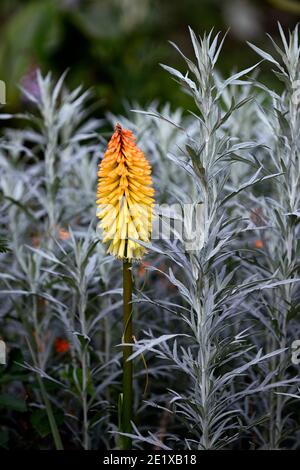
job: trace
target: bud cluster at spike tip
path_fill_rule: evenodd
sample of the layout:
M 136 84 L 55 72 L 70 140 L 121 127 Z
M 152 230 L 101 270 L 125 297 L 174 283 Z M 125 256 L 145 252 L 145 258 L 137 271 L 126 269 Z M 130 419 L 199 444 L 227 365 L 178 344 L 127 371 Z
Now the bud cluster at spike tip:
M 99 166 L 97 196 L 97 217 L 101 220 L 100 225 L 103 232 L 103 242 L 108 244 L 108 252 L 119 258 L 138 259 L 142 257 L 145 252 L 145 248 L 133 240 L 140 240 L 144 242 L 149 242 L 151 234 L 154 199 L 154 190 L 152 186 L 151 167 L 143 153 L 136 145 L 134 136 L 130 130 L 123 129 L 120 124 L 117 124 L 113 135 L 110 140 L 102 161 Z

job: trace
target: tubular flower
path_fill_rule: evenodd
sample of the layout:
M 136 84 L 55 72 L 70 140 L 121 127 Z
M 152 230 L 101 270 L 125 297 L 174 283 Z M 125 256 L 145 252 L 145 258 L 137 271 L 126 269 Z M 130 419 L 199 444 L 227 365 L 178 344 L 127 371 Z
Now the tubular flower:
M 108 144 L 107 149 L 99 166 L 97 196 L 97 217 L 101 220 L 100 225 L 103 232 L 103 242 L 108 244 L 108 252 L 119 258 L 140 259 L 144 253 L 146 249 L 134 240 L 140 240 L 148 243 L 151 233 L 154 199 L 154 189 L 152 188 L 151 167 L 143 153 L 136 145 L 134 136 L 130 130 L 123 129 L 120 124 L 117 124 L 113 135 Z

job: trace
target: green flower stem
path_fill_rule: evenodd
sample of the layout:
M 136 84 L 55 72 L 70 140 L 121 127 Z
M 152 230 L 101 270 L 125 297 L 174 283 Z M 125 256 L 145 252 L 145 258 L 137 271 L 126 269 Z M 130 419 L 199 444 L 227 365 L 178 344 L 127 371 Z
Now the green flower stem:
M 44 386 L 43 380 L 38 374 L 38 380 L 41 391 L 46 408 L 48 418 L 51 430 L 55 445 L 56 450 L 64 450 L 60 435 L 57 426 L 54 416 L 50 400 L 49 399 L 46 390 Z
M 45 406 L 48 419 L 54 443 L 56 450 L 64 450 L 60 435 L 53 412 L 52 406 L 47 393 L 46 389 L 44 385 L 43 378 L 37 373 L 37 379 L 40 389 L 43 401 Z M 43 370 L 44 366 L 39 351 L 40 346 L 41 342 L 40 337 L 40 325 L 38 319 L 37 296 L 34 296 L 33 299 L 33 309 L 32 309 L 35 334 L 32 340 L 36 342 L 36 355 L 34 349 L 29 346 L 34 364 Z M 27 331 L 31 329 L 26 318 L 25 323 Z M 34 288 L 32 285 L 32 291 Z
M 123 389 L 122 412 L 122 432 L 127 433 L 132 433 L 132 427 L 131 423 L 132 419 L 133 393 L 133 366 L 132 361 L 128 361 L 129 356 L 132 354 L 132 346 L 123 346 Z M 123 323 L 124 327 L 123 338 L 123 343 L 132 343 L 132 289 L 133 285 L 132 280 L 131 264 L 128 260 L 124 260 L 123 265 Z M 123 436 L 122 439 L 122 449 L 131 449 L 132 444 L 130 438 Z

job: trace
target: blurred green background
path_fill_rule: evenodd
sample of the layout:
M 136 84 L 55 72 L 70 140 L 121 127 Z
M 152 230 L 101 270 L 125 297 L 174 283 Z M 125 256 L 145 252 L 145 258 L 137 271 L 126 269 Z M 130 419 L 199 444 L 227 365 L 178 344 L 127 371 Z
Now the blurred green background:
M 159 65 L 160 61 L 179 68 L 182 63 L 175 50 L 168 44 L 168 40 L 175 42 L 188 54 L 192 54 L 187 29 L 188 24 L 199 34 L 212 29 L 224 31 L 230 29 L 219 64 L 220 70 L 225 74 L 236 68 L 245 68 L 257 61 L 257 57 L 246 44 L 246 39 L 268 49 L 269 41 L 265 36 L 266 31 L 276 37 L 278 19 L 285 28 L 291 28 L 299 21 L 300 3 L 295 0 L 67 0 L 1 0 L 0 57 L 0 79 L 5 81 L 7 89 L 7 99 L 6 112 L 19 110 L 22 105 L 19 84 L 34 89 L 35 70 L 39 67 L 44 74 L 51 69 L 56 79 L 68 68 L 67 84 L 72 88 L 82 83 L 85 88 L 92 87 L 103 111 L 122 112 L 125 101 L 137 101 L 144 107 L 155 98 L 161 102 L 170 101 L 176 106 L 184 105 L 187 98 Z M 270 81 L 271 75 L 265 78 Z

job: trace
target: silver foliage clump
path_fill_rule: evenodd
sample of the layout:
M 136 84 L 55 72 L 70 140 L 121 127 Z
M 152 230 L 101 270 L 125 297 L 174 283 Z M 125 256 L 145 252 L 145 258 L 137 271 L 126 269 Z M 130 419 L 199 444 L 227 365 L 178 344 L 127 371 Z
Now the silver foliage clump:
M 97 136 L 101 122 L 89 117 L 88 92 L 83 93 L 80 87 L 69 93 L 64 86 L 64 76 L 55 84 L 49 74 L 45 77 L 37 73 L 38 96 L 34 96 L 23 90 L 33 106 L 33 113 L 20 116 L 28 125 L 24 131 L 9 130 L 2 142 L 1 157 L 1 177 L 2 215 L 10 250 L 1 260 L 1 317 L 3 335 L 9 338 L 12 346 L 25 348 L 22 366 L 32 372 L 32 379 L 37 376 L 40 389 L 33 398 L 31 408 L 34 418 L 38 420 L 37 410 L 47 410 L 49 421 L 55 424 L 55 416 L 59 411 L 65 415 L 66 428 L 74 445 L 88 449 L 106 441 L 105 433 L 99 431 L 104 427 L 110 430 L 108 393 L 105 384 L 109 376 L 109 383 L 116 381 L 120 375 L 118 354 L 112 357 L 110 350 L 110 321 L 108 317 L 120 304 L 113 305 L 105 298 L 99 298 L 111 283 L 118 284 L 114 279 L 111 260 L 107 258 L 90 225 L 94 218 L 95 190 L 97 174 L 97 165 L 102 145 Z M 56 350 L 56 341 L 68 341 L 68 360 L 60 360 L 60 349 Z M 57 386 L 55 393 L 49 395 L 46 389 L 51 382 Z M 59 447 L 59 439 L 54 428 L 54 442 Z M 97 411 L 91 420 L 90 408 Z
M 169 244 L 166 240 L 163 247 L 151 246 L 154 252 L 164 251 L 172 266 L 164 274 L 170 283 L 177 288 L 180 301 L 170 303 L 155 298 L 153 302 L 159 309 L 167 309 L 183 321 L 177 330 L 179 338 L 171 345 L 164 337 L 154 342 L 153 335 L 140 343 L 134 356 L 148 347 L 158 358 L 167 360 L 188 378 L 187 390 L 180 392 L 176 389 L 172 391 L 174 411 L 187 427 L 188 434 L 185 440 L 187 448 L 206 449 L 222 448 L 251 432 L 256 434 L 254 445 L 258 448 L 279 448 L 283 440 L 294 439 L 294 432 L 287 436 L 284 430 L 289 424 L 288 412 L 284 413 L 284 407 L 289 397 L 277 392 L 282 388 L 291 390 L 298 382 L 297 371 L 287 372 L 291 359 L 288 350 L 299 329 L 299 325 L 288 333 L 287 316 L 293 311 L 293 319 L 299 312 L 299 298 L 296 294 L 299 274 L 299 169 L 298 104 L 291 105 L 291 93 L 295 94 L 294 80 L 298 80 L 299 67 L 298 30 L 294 31 L 288 47 L 281 30 L 287 56 L 281 53 L 287 72 L 276 62 L 281 71 L 281 78 L 288 86 L 282 97 L 276 96 L 273 113 L 268 102 L 265 119 L 271 119 L 276 125 L 270 138 L 274 148 L 266 148 L 269 143 L 260 132 L 262 95 L 253 103 L 251 96 L 257 83 L 252 76 L 245 78 L 256 66 L 250 67 L 222 81 L 214 69 L 222 44 L 218 45 L 218 35 L 212 38 L 212 33 L 200 40 L 190 30 L 196 62 L 187 59 L 176 46 L 187 65 L 189 72 L 184 74 L 168 66 L 163 66 L 193 98 L 198 110 L 193 116 L 198 125 L 196 132 L 188 121 L 180 126 L 169 117 L 153 109 L 145 114 L 170 123 L 186 136 L 175 154 L 170 150 L 168 157 L 191 176 L 194 188 L 187 186 L 181 200 L 183 204 L 189 200 L 202 205 L 201 224 L 202 233 L 193 251 L 187 251 L 184 239 Z M 266 218 L 260 215 L 261 206 L 256 202 L 253 190 L 258 185 L 265 194 L 261 198 L 268 207 Z M 247 245 L 260 229 L 264 231 L 258 249 L 266 245 L 266 251 L 247 249 Z M 266 408 L 255 405 L 257 394 L 263 397 Z M 254 263 L 262 255 L 269 258 L 266 267 L 261 261 Z M 271 56 L 259 51 L 261 56 L 275 63 Z M 260 331 L 262 327 L 266 329 L 262 341 Z M 285 119 L 288 113 L 292 114 L 291 120 Z M 182 330 L 188 338 L 180 338 Z M 245 108 L 244 120 L 239 119 Z M 273 165 L 267 159 L 270 153 Z
M 190 96 L 193 112 L 154 102 L 144 111 L 135 102 L 125 117 L 109 114 L 102 121 L 91 117 L 91 94 L 79 88 L 69 92 L 64 85 L 64 76 L 55 83 L 50 74 L 44 77 L 38 72 L 36 96 L 23 89 L 31 112 L 16 116 L 22 129 L 6 129 L 0 141 L 0 266 L 0 332 L 11 349 L 23 351 L 16 362 L 26 381 L 12 382 L 13 394 L 18 382 L 23 397 L 31 389 L 27 406 L 32 416 L 32 426 L 40 432 L 39 418 L 47 416 L 54 446 L 60 448 L 59 437 L 71 447 L 88 449 L 119 448 L 117 402 L 121 387 L 121 336 L 122 283 L 119 264 L 107 255 L 96 234 L 95 205 L 97 166 L 105 148 L 104 125 L 114 125 L 116 121 L 136 132 L 139 145 L 151 161 L 158 205 L 157 218 L 163 228 L 171 227 L 170 236 L 152 241 L 147 259 L 134 266 L 135 288 L 133 305 L 135 321 L 134 354 L 135 419 L 132 438 L 136 449 L 244 449 L 299 448 L 299 366 L 292 362 L 291 349 L 294 340 L 300 339 L 299 317 L 300 305 L 299 284 L 300 144 L 299 140 L 300 54 L 297 27 L 287 38 L 280 27 L 282 46 L 273 43 L 274 56 L 251 45 L 261 59 L 270 63 L 283 88 L 280 95 L 259 81 L 258 63 L 225 79 L 215 69 L 225 39 L 211 33 L 199 38 L 190 30 L 194 59 L 188 59 L 175 44 L 187 68 L 183 73 L 168 66 L 163 66 Z M 63 338 L 69 349 L 62 356 L 55 344 Z M 1 381 L 1 393 L 7 393 L 6 383 Z

